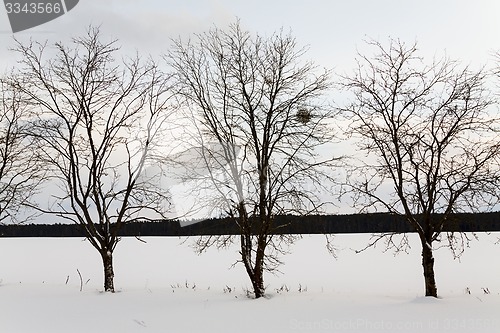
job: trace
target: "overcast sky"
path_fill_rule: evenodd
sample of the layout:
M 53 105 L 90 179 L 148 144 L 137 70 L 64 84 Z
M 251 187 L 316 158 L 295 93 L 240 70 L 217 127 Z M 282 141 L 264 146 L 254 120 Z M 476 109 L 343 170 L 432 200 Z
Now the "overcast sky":
M 63 41 L 73 36 L 81 36 L 89 25 L 100 25 L 105 38 L 117 38 L 125 51 L 139 50 L 142 54 L 147 53 L 158 56 L 168 50 L 170 39 L 180 37 L 187 38 L 190 34 L 204 32 L 214 25 L 223 28 L 239 18 L 244 28 L 262 35 L 269 35 L 282 28 L 286 31 L 291 30 L 300 45 L 309 47 L 308 57 L 321 66 L 333 69 L 339 74 L 353 70 L 355 51 L 363 47 L 363 40 L 374 39 L 384 42 L 390 37 L 410 43 L 417 41 L 422 55 L 429 57 L 446 55 L 475 66 L 491 64 L 493 60 L 493 53 L 500 50 L 500 0 L 427 0 L 413 1 L 405 0 L 293 1 L 259 0 L 247 1 L 225 0 L 80 0 L 79 4 L 65 15 L 38 27 L 17 33 L 15 37 L 21 40 L 32 38 L 38 40 Z M 16 63 L 8 49 L 13 43 L 11 30 L 5 8 L 0 13 L 0 70 L 5 70 Z
M 500 0 L 431 0 L 411 1 L 407 0 L 291 1 L 261 0 L 247 1 L 225 0 L 80 0 L 79 4 L 65 15 L 41 26 L 15 34 L 19 38 L 61 40 L 83 33 L 89 24 L 100 25 L 105 34 L 119 39 L 124 48 L 137 48 L 144 52 L 158 54 L 168 49 L 169 39 L 204 31 L 214 25 L 224 27 L 238 17 L 246 29 L 266 35 L 282 28 L 291 29 L 300 44 L 310 46 L 309 56 L 323 66 L 340 70 L 351 68 L 356 48 L 362 46 L 364 38 L 372 38 L 384 41 L 390 36 L 409 42 L 418 41 L 420 48 L 425 55 L 442 55 L 444 51 L 452 58 L 461 58 L 465 63 L 484 64 L 492 60 L 491 53 L 495 50 L 500 50 Z M 8 45 L 12 43 L 12 34 L 5 9 L 0 11 L 0 39 L 2 64 L 4 68 L 9 64 Z

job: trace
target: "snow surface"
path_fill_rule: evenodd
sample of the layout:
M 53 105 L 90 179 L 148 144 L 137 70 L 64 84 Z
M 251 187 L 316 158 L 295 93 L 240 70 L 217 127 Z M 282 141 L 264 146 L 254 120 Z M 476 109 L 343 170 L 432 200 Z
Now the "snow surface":
M 357 254 L 351 249 L 359 249 L 368 243 L 369 235 L 337 235 L 334 241 L 339 250 L 335 259 L 326 251 L 324 235 L 306 236 L 291 247 L 291 254 L 284 257 L 283 274 L 265 276 L 268 298 L 256 300 L 245 297 L 250 284 L 242 266 L 230 267 L 237 258 L 237 246 L 222 250 L 211 249 L 198 257 L 189 246 L 195 239 L 159 237 L 142 238 L 148 243 L 142 243 L 133 238 L 124 238 L 114 252 L 116 294 L 103 293 L 101 258 L 87 241 L 76 238 L 48 238 L 0 239 L 0 333 L 21 332 L 260 332 L 500 332 L 500 244 L 495 246 L 500 234 L 479 234 L 480 242 L 474 241 L 459 262 L 444 248 L 436 251 L 436 276 L 440 299 L 422 297 L 424 292 L 419 244 L 414 234 L 409 237 L 413 247 L 408 254 L 395 255 L 383 253 L 380 247 Z M 77 270 L 83 275 L 81 282 Z

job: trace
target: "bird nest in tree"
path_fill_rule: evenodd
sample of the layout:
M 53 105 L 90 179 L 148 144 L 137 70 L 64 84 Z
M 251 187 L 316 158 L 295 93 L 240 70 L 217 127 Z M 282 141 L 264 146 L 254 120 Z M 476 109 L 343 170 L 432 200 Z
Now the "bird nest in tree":
M 298 121 L 304 124 L 306 124 L 311 121 L 312 117 L 312 112 L 309 110 L 305 108 L 302 108 L 298 110 L 296 114 L 296 117 Z

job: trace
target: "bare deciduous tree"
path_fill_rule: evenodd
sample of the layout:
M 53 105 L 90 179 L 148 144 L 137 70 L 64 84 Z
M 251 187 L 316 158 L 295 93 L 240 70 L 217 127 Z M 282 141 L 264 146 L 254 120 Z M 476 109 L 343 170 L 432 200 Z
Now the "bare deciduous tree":
M 103 262 L 105 291 L 114 292 L 113 252 L 120 239 L 118 233 L 124 223 L 139 218 L 162 218 L 168 207 L 167 196 L 156 186 L 155 177 L 144 177 L 141 172 L 153 156 L 158 135 L 169 112 L 169 91 L 168 78 L 152 60 L 144 61 L 137 57 L 117 62 L 118 48 L 115 40 L 104 44 L 98 28 L 89 28 L 87 36 L 73 39 L 71 48 L 59 43 L 55 44 L 55 55 L 45 61 L 46 45 L 32 42 L 29 46 L 18 43 L 16 50 L 22 57 L 18 74 L 13 76 L 11 84 L 26 97 L 32 110 L 36 111 L 37 119 L 32 125 L 32 135 L 41 141 L 40 149 L 47 167 L 51 172 L 51 179 L 59 182 L 61 193 L 54 193 L 55 203 L 45 211 L 72 221 L 82 227 L 90 243 L 99 251 Z
M 314 149 L 331 138 L 331 130 L 325 126 L 330 112 L 321 99 L 330 86 L 329 71 L 319 71 L 313 63 L 301 61 L 306 51 L 297 47 L 295 39 L 288 34 L 278 33 L 266 38 L 244 31 L 238 21 L 227 30 L 213 29 L 207 33 L 196 36 L 196 41 L 184 43 L 178 40 L 167 57 L 175 70 L 179 92 L 186 100 L 186 105 L 194 130 L 191 139 L 192 147 L 198 147 L 198 153 L 194 160 L 209 170 L 205 173 L 191 173 L 188 177 L 199 182 L 199 197 L 215 192 L 210 203 L 204 202 L 204 206 L 210 206 L 222 216 L 229 216 L 239 228 L 240 259 L 251 281 L 255 298 L 263 297 L 265 290 L 263 276 L 264 270 L 273 271 L 280 263 L 279 256 L 294 239 L 294 235 L 280 235 L 274 216 L 281 214 L 305 214 L 319 211 L 322 205 L 317 203 L 317 188 L 323 184 L 328 175 L 322 174 L 321 167 L 332 162 L 333 158 L 320 159 Z M 235 237 L 221 236 L 201 238 L 198 242 L 200 251 L 214 244 L 221 246 L 233 241 Z
M 44 177 L 43 170 L 38 163 L 38 158 L 36 149 L 34 149 L 33 143 L 27 133 L 27 128 L 29 119 L 29 115 L 20 98 L 19 94 L 8 86 L 2 79 L 0 82 L 0 141 L 0 224 L 8 222 L 17 222 L 21 219 L 25 220 L 31 217 L 30 213 L 25 212 L 23 208 L 27 208 L 41 181 Z
M 353 75 L 345 78 L 345 86 L 354 94 L 353 103 L 344 110 L 351 116 L 349 133 L 358 139 L 357 144 L 366 155 L 362 164 L 352 168 L 349 184 L 354 193 L 355 203 L 365 209 L 383 210 L 403 216 L 419 235 L 422 248 L 422 260 L 425 283 L 425 296 L 438 297 L 434 271 L 433 243 L 441 240 L 443 229 L 454 213 L 468 211 L 476 212 L 487 209 L 498 202 L 498 188 L 500 176 L 499 163 L 498 111 L 492 107 L 493 101 L 485 86 L 486 75 L 482 70 L 474 71 L 446 58 L 426 65 L 418 55 L 416 44 L 408 45 L 398 40 L 391 40 L 388 48 L 375 41 L 369 43 L 378 53 L 372 58 L 359 54 L 357 68 Z M 449 245 L 454 247 L 457 239 L 448 233 Z M 390 238 L 387 245 L 401 246 Z

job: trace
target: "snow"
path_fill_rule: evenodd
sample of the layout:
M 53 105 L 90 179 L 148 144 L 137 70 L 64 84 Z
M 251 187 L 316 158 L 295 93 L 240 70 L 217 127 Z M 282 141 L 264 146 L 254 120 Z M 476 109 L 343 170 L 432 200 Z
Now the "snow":
M 144 237 L 145 244 L 133 238 L 124 238 L 118 245 L 114 254 L 116 294 L 103 293 L 103 275 L 99 253 L 86 241 L 76 238 L 48 238 L 0 239 L 0 332 L 8 332 L 240 332 L 498 332 L 500 328 L 500 281 L 499 245 L 494 245 L 500 234 L 479 234 L 480 240 L 473 242 L 459 262 L 445 249 L 436 250 L 436 276 L 440 299 L 422 297 L 424 292 L 419 243 L 417 235 L 410 235 L 411 253 L 394 256 L 381 248 L 369 249 L 358 254 L 353 251 L 367 244 L 370 235 L 338 235 L 333 239 L 338 250 L 336 260 L 326 251 L 324 235 L 305 236 L 290 248 L 292 253 L 283 258 L 282 274 L 265 276 L 268 297 L 257 300 L 246 298 L 246 292 L 251 286 L 242 266 L 230 267 L 238 258 L 237 245 L 225 250 L 212 249 L 200 256 L 189 247 L 195 239 L 160 237 Z M 83 274 L 81 282 L 77 269 Z

